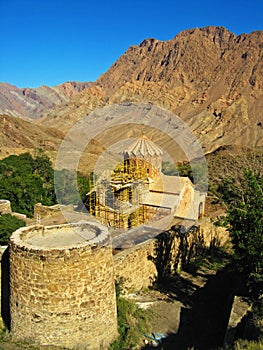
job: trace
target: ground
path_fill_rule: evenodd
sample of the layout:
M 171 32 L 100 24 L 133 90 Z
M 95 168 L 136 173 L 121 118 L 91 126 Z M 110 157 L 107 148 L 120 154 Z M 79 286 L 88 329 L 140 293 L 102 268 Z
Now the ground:
M 153 316 L 150 327 L 150 333 L 160 333 L 167 336 L 157 348 L 163 350 L 170 350 L 178 349 L 183 350 L 190 349 L 209 350 L 222 346 L 224 342 L 233 300 L 234 293 L 240 291 L 240 280 L 238 276 L 234 276 L 233 273 L 226 270 L 219 271 L 211 270 L 200 271 L 194 276 L 186 272 L 182 272 L 172 280 L 160 287 L 161 291 L 150 290 L 127 296 L 136 301 L 139 306 L 153 311 Z M 242 317 L 248 307 L 247 301 L 240 298 L 239 301 L 240 305 L 236 310 L 235 318 Z M 156 348 L 148 344 L 144 349 L 149 349 Z M 145 343 L 148 341 L 145 336 Z

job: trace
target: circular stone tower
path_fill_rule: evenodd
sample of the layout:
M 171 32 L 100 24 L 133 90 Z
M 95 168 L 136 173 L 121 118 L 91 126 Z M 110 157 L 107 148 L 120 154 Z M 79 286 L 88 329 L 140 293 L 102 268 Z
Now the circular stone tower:
M 109 235 L 107 229 L 99 224 L 83 222 L 76 224 L 70 224 L 46 227 L 38 225 L 19 229 L 13 233 L 10 239 L 10 299 L 11 333 L 14 340 L 29 340 L 41 345 L 48 345 L 63 346 L 69 348 L 77 347 L 87 349 L 107 349 L 109 344 L 117 337 L 117 319 L 112 250 L 108 243 Z

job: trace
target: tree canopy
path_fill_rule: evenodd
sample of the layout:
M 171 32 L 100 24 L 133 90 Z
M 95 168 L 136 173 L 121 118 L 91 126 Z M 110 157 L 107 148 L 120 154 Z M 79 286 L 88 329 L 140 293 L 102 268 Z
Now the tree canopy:
M 10 235 L 17 229 L 21 227 L 25 226 L 25 222 L 22 220 L 15 217 L 10 214 L 4 214 L 0 216 L 0 245 L 7 245 L 9 240 Z
M 34 158 L 28 153 L 26 153 L 18 156 L 12 155 L 0 161 L 0 198 L 7 199 L 11 201 L 12 210 L 18 212 L 31 216 L 33 215 L 34 204 L 41 202 L 46 205 L 51 205 L 56 202 L 55 197 L 53 179 L 53 171 L 50 159 L 44 154 L 40 153 Z
M 10 200 L 13 211 L 25 214 L 30 217 L 33 216 L 35 204 L 40 202 L 44 205 L 52 205 L 57 203 L 56 193 L 59 197 L 61 204 L 74 204 L 79 205 L 79 197 L 85 202 L 86 193 L 90 190 L 93 177 L 91 173 L 89 178 L 77 173 L 77 187 L 79 194 L 75 192 L 74 174 L 67 170 L 56 170 L 56 190 L 55 192 L 54 177 L 55 172 L 52 166 L 51 160 L 43 151 L 38 150 L 34 157 L 30 153 L 25 153 L 18 156 L 12 155 L 0 161 L 0 199 L 6 199 Z
M 227 227 L 230 234 L 233 246 L 235 260 L 239 269 L 247 275 L 252 287 L 258 289 L 262 289 L 263 275 L 263 186 L 263 177 L 261 171 L 254 169 L 243 169 L 238 176 L 233 177 L 229 175 L 224 178 L 218 189 L 222 196 L 227 208 L 224 222 Z

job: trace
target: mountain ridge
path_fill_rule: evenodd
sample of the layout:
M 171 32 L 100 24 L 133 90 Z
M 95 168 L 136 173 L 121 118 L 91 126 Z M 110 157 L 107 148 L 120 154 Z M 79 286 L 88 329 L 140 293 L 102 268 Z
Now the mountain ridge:
M 58 105 L 66 102 L 70 100 L 70 98 L 74 96 L 84 89 L 91 86 L 93 84 L 85 82 L 83 83 L 75 82 L 67 82 L 53 87 L 49 87 L 45 85 L 37 88 L 19 88 L 14 85 L 6 83 L 0 83 L 0 114 L 12 115 L 26 119 L 32 119 L 39 118 L 42 114 Z
M 106 73 L 102 74 L 92 87 L 82 91 L 67 103 L 47 113 L 37 122 L 46 125 L 55 125 L 67 131 L 75 122 L 95 109 L 111 104 L 125 102 L 149 102 L 170 110 L 180 117 L 188 124 L 204 147 L 206 153 L 212 152 L 218 148 L 224 146 L 234 145 L 238 147 L 250 147 L 263 146 L 262 128 L 263 116 L 263 31 L 255 31 L 249 34 L 235 35 L 223 27 L 214 27 L 210 26 L 182 31 L 172 39 L 167 41 L 160 41 L 156 39 L 146 39 L 137 46 L 131 46 L 109 69 Z
M 0 133 L 0 159 L 4 158 L 12 154 L 18 155 L 25 152 L 32 152 L 38 149 L 42 149 L 46 151 L 50 157 L 54 160 L 55 156 L 60 144 L 64 137 L 65 134 L 54 128 L 47 127 L 40 125 L 35 125 L 32 121 L 28 121 L 21 118 L 7 115 L 0 115 L 0 122 L 1 126 Z
M 244 147 L 252 148 L 263 145 L 263 31 L 254 31 L 248 34 L 236 35 L 223 27 L 209 26 L 208 27 L 188 29 L 177 34 L 173 39 L 166 41 L 150 38 L 144 40 L 138 45 L 133 45 L 103 74 L 94 82 L 79 91 L 73 93 L 69 98 L 46 110 L 41 118 L 37 118 L 34 122 L 40 125 L 57 128 L 65 133 L 80 119 L 97 109 L 112 104 L 126 102 L 138 102 L 151 103 L 170 110 L 186 122 L 202 145 L 205 153 L 211 153 L 220 148 L 232 146 L 236 149 Z

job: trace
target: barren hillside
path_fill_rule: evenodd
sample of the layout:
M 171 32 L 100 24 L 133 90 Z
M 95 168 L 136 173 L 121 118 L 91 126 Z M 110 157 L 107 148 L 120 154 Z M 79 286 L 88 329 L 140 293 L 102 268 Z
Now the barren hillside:
M 55 153 L 59 146 L 64 136 L 64 134 L 58 130 L 52 128 L 41 126 L 36 125 L 29 121 L 26 121 L 20 118 L 6 115 L 0 115 L 0 123 L 1 127 L 0 132 L 0 159 L 4 158 L 10 154 L 19 154 L 27 151 L 31 151 L 35 150 L 39 148 L 43 149 L 48 152 L 49 155 L 54 157 Z
M 84 89 L 93 84 L 90 83 L 65 82 L 65 83 L 54 87 L 42 86 L 36 89 L 28 88 L 18 88 L 15 86 L 5 83 L 0 83 L 0 114 L 12 115 L 27 119 L 28 118 L 34 119 L 40 117 L 45 112 L 52 109 L 56 106 L 66 102 L 72 97 L 74 96 Z
M 222 27 L 208 27 L 183 31 L 170 41 L 162 41 L 154 39 L 146 39 L 138 46 L 133 46 L 113 64 L 111 68 L 96 81 L 92 87 L 84 90 L 67 102 L 50 111 L 39 121 L 43 124 L 67 130 L 77 120 L 88 114 L 93 110 L 108 104 L 129 101 L 151 102 L 172 111 L 188 123 L 204 147 L 205 152 L 209 153 L 221 146 L 234 145 L 238 147 L 246 147 L 263 146 L 262 132 L 263 128 L 263 31 L 258 31 L 237 36 Z

